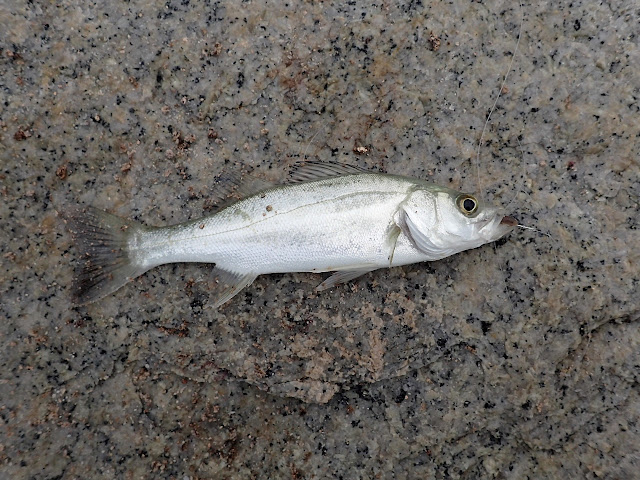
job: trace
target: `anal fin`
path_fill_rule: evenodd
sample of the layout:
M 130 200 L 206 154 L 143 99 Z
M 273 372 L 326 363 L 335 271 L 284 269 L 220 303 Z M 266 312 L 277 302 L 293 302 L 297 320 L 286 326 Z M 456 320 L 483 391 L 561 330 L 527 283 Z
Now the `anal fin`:
M 244 288 L 252 284 L 258 275 L 251 273 L 247 273 L 245 274 L 230 272 L 219 267 L 214 267 L 213 273 L 216 283 L 213 294 L 214 300 L 210 308 L 217 308 L 230 300 Z
M 334 273 L 320 284 L 316 287 L 316 291 L 322 291 L 333 287 L 341 283 L 345 283 L 367 273 L 372 271 L 376 269 L 375 267 L 373 268 L 367 268 L 351 270 L 339 271 Z

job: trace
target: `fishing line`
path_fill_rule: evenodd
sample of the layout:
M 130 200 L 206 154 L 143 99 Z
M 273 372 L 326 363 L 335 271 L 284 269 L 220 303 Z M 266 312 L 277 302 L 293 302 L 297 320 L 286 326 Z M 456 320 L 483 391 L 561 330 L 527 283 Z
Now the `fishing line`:
M 518 223 L 516 226 L 519 228 L 524 229 L 531 230 L 546 236 L 550 238 L 552 238 L 551 234 L 547 232 L 545 232 L 534 227 L 526 226 Z
M 478 142 L 476 164 L 476 172 L 479 196 L 482 198 L 482 193 L 483 189 L 480 174 L 480 156 L 483 139 L 487 129 L 491 116 L 495 109 L 505 87 L 509 75 L 512 69 L 514 61 L 518 51 L 518 49 L 522 34 L 524 22 L 524 11 L 522 3 L 518 3 L 520 10 L 520 25 L 513 55 L 511 59 L 506 73 L 503 78 L 498 94 L 491 108 L 490 109 Z
M 307 160 L 307 155 L 315 139 L 320 133 L 327 132 L 328 130 L 329 121 L 321 119 L 323 118 L 320 111 L 315 114 L 321 117 L 319 121 L 320 125 L 312 136 L 310 140 L 306 144 L 300 160 L 304 162 Z M 326 110 L 331 107 L 331 103 L 341 95 L 336 93 L 331 95 L 325 102 L 324 106 L 322 107 Z M 336 118 L 335 110 L 333 110 L 333 120 L 334 124 L 337 120 Z M 312 123 L 311 119 L 309 123 Z M 320 148 L 319 146 L 316 148 Z
M 316 137 L 317 136 L 322 132 L 326 130 L 327 125 L 328 121 L 321 121 L 322 125 L 318 128 L 316 132 L 307 143 L 304 152 L 303 152 L 301 157 L 301 161 L 306 161 L 307 159 L 307 153 L 313 142 Z

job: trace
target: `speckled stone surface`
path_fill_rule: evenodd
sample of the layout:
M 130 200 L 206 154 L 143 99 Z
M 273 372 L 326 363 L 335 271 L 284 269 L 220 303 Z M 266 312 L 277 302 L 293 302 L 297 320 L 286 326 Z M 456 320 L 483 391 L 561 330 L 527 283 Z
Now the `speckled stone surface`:
M 514 478 L 633 478 L 640 467 L 639 197 L 640 193 L 640 11 L 636 2 L 541 1 L 519 7 L 513 2 L 253 2 L 29 2 L 6 0 L 0 4 L 0 328 L 0 478 Z M 155 269 L 100 302 L 79 308 L 69 304 L 75 249 L 58 213 L 80 202 L 154 225 L 176 223 L 211 212 L 217 174 L 244 169 L 268 180 L 284 182 L 290 165 L 303 158 L 338 161 L 424 178 L 457 189 L 476 192 L 549 236 L 521 229 L 500 242 L 437 262 L 375 272 L 319 295 L 313 290 L 323 277 L 300 274 L 263 276 L 217 312 L 209 307 L 212 278 L 206 265 L 170 265 Z M 476 152 L 485 119 L 513 57 L 521 20 L 522 37 L 509 79 L 481 142 L 478 172 Z

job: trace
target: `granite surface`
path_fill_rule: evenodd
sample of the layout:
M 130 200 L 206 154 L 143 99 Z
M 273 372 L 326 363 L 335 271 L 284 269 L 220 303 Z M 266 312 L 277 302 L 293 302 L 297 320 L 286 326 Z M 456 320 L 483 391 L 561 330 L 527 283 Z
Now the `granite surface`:
M 0 478 L 398 478 L 632 478 L 640 467 L 639 197 L 640 193 L 640 9 L 637 2 L 543 1 L 521 6 L 505 1 L 307 2 L 303 1 L 29 2 L 6 0 L 0 3 L 0 413 Z M 314 293 L 321 276 L 297 274 L 263 276 L 220 310 L 209 308 L 212 280 L 207 265 L 170 265 L 156 268 L 109 297 L 83 308 L 70 305 L 70 289 L 76 252 L 60 215 L 73 204 L 90 204 L 155 226 L 176 223 L 212 212 L 217 175 L 241 170 L 281 183 L 293 163 L 304 158 L 336 161 L 429 179 L 449 187 L 476 192 L 541 232 L 518 230 L 500 242 L 440 261 L 375 272 L 329 291 Z M 485 120 L 512 60 L 513 68 L 477 152 Z

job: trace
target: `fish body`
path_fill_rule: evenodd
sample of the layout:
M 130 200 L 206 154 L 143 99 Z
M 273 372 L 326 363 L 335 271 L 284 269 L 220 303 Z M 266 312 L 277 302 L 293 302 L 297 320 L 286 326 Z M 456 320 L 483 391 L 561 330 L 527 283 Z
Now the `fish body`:
M 296 272 L 322 272 L 373 267 L 378 268 L 434 259 L 416 249 L 406 236 L 399 237 L 391 260 L 391 246 L 387 239 L 394 215 L 416 186 L 414 182 L 404 178 L 377 174 L 359 174 L 275 187 L 239 201 L 219 212 L 206 218 L 171 227 L 157 229 L 143 236 L 140 243 L 141 259 L 150 268 L 160 264 L 174 262 L 210 262 L 228 271 L 251 272 L 258 274 Z
M 179 262 L 215 263 L 215 273 L 224 285 L 215 302 L 216 306 L 225 302 L 261 274 L 295 272 L 337 272 L 318 286 L 321 290 L 379 268 L 436 260 L 498 239 L 511 230 L 516 222 L 468 195 L 414 178 L 369 172 L 355 167 L 311 162 L 296 169 L 292 183 L 268 188 L 246 197 L 207 217 L 168 227 L 144 227 L 96 210 L 73 217 L 72 228 L 85 260 L 77 285 L 76 296 L 80 304 L 93 301 L 115 290 L 132 278 L 158 265 Z M 117 272 L 110 266 L 109 257 L 114 253 L 119 256 L 117 264 L 126 267 Z

